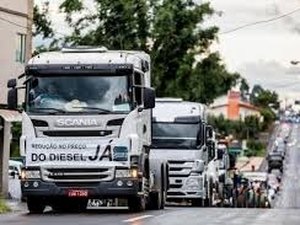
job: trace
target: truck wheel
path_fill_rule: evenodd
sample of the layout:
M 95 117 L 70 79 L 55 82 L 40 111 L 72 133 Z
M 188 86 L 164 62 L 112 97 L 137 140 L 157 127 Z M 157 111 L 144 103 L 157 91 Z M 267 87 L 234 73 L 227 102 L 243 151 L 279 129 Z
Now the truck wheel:
M 204 207 L 212 207 L 213 203 L 212 205 L 213 192 L 213 188 L 212 185 L 213 185 L 211 181 L 209 184 L 207 195 L 205 200 L 204 201 Z
M 160 209 L 164 209 L 165 208 L 166 198 L 166 190 L 164 190 L 162 191 L 161 204 Z
M 43 199 L 40 199 L 29 197 L 27 199 L 27 206 L 30 214 L 42 214 L 46 206 L 43 202 Z
M 146 206 L 145 197 L 141 197 L 139 196 L 137 197 L 130 197 L 128 200 L 128 205 L 129 211 L 134 212 L 141 212 L 145 210 Z
M 162 201 L 162 197 L 160 193 L 156 192 L 151 192 L 153 193 L 150 193 L 149 197 L 149 201 L 147 209 L 148 208 L 153 210 L 157 210 L 161 209 L 162 205 L 161 207 Z

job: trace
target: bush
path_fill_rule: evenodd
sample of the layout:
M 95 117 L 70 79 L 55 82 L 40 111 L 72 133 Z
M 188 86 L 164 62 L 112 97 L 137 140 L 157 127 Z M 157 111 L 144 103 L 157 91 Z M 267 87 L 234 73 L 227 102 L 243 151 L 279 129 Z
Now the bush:
M 10 209 L 6 204 L 4 200 L 0 198 L 0 214 L 5 213 L 11 211 Z
M 248 150 L 245 152 L 245 156 L 249 157 L 256 156 L 261 156 L 261 157 L 265 156 L 266 150 L 265 146 L 262 142 L 255 140 L 250 140 L 247 142 L 247 146 Z

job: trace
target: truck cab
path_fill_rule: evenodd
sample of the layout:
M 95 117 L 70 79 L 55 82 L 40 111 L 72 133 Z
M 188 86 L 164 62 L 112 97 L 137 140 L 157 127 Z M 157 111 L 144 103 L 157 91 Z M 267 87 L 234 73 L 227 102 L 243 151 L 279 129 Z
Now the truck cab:
M 211 189 L 213 180 L 209 171 L 209 165 L 215 157 L 215 149 L 214 142 L 209 138 L 212 138 L 212 128 L 208 129 L 206 122 L 206 107 L 202 104 L 191 102 L 186 102 L 181 99 L 171 98 L 160 98 L 156 100 L 156 106 L 153 112 L 153 135 L 152 148 L 150 156 L 150 162 L 153 163 L 152 168 L 157 168 L 163 162 L 167 162 L 168 172 L 167 201 L 191 201 L 193 205 L 199 206 L 205 204 L 207 205 L 211 203 L 212 190 Z
M 9 80 L 8 106 L 12 109 L 17 108 L 17 90 L 21 88 L 26 90 L 25 104 L 23 104 L 22 121 L 21 154 L 26 157 L 26 163 L 22 173 L 22 191 L 27 200 L 28 210 L 33 213 L 41 213 L 47 205 L 59 210 L 77 206 L 81 209 L 85 209 L 88 199 L 110 198 L 108 199 L 122 198 L 126 199 L 130 210 L 139 211 L 144 210 L 147 204 L 156 200 L 149 198 L 151 192 L 150 181 L 149 154 L 152 134 L 151 123 L 151 112 L 155 105 L 155 93 L 150 84 L 151 75 L 149 54 L 138 51 L 111 51 L 105 48 L 78 47 L 63 49 L 57 52 L 49 52 L 40 54 L 32 58 L 26 66 L 25 73 L 19 77 L 25 79 L 23 86 L 17 86 L 17 80 Z

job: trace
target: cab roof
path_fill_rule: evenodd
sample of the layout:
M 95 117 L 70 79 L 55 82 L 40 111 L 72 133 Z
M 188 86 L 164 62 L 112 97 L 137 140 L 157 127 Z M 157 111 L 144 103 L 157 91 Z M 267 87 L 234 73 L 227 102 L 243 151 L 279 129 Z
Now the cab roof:
M 83 64 L 132 64 L 135 68 L 142 69 L 143 61 L 147 61 L 150 66 L 150 56 L 142 51 L 137 51 L 115 50 L 109 50 L 104 47 L 77 47 L 75 48 L 64 48 L 60 51 L 51 52 L 47 52 L 39 54 L 29 60 L 28 65 L 35 65 L 60 64 L 66 64 L 70 65 L 74 64 L 78 65 Z
M 182 99 L 174 98 L 159 98 L 157 99 L 156 100 L 156 105 L 154 109 L 153 110 L 153 116 L 157 122 L 173 122 L 177 119 L 175 118 L 184 117 L 195 117 L 199 116 L 205 123 L 207 118 L 206 111 L 206 107 L 205 105 L 200 103 L 194 102 L 183 101 Z

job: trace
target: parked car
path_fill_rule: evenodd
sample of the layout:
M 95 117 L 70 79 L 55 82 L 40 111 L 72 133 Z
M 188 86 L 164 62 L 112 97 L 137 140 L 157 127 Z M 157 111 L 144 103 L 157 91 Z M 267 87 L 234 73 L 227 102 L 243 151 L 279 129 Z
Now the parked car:
M 269 153 L 267 157 L 268 165 L 268 173 L 271 173 L 273 169 L 277 169 L 280 170 L 281 173 L 283 173 L 283 161 L 284 159 L 281 152 L 279 152 L 273 151 Z
M 23 163 L 19 161 L 11 160 L 9 160 L 9 177 L 13 178 L 17 178 L 19 177 L 21 173 L 21 169 L 23 165 Z

